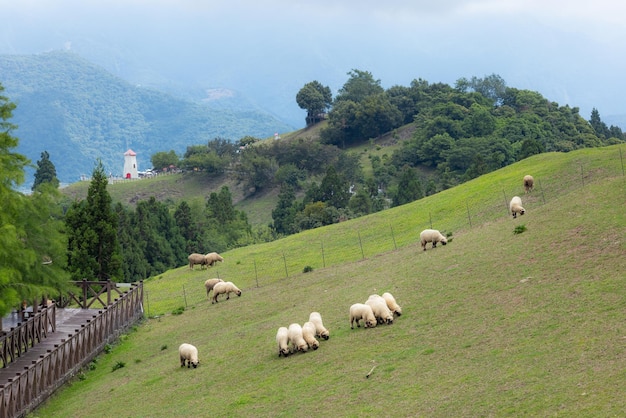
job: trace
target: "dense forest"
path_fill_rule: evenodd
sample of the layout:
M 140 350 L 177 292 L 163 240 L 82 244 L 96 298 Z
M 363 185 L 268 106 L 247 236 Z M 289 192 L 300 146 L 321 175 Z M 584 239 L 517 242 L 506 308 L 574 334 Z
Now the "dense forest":
M 284 140 L 262 140 L 248 134 L 235 141 L 222 137 L 188 136 L 186 150 L 180 157 L 174 150 L 160 149 L 150 156 L 155 170 L 174 165 L 190 175 L 204 177 L 227 176 L 235 180 L 250 199 L 266 189 L 280 189 L 271 224 L 253 230 L 244 212 L 235 209 L 228 186 L 209 194 L 203 202 L 172 201 L 160 202 L 153 198 L 138 202 L 134 208 L 112 202 L 106 189 L 108 181 L 102 161 L 95 167 L 87 200 L 71 202 L 60 197 L 53 155 L 42 149 L 31 196 L 15 191 L 23 181 L 27 159 L 15 151 L 20 141 L 13 134 L 18 127 L 9 121 L 16 106 L 7 97 L 1 96 L 2 113 L 0 191 L 2 195 L 1 227 L 4 233 L 0 254 L 1 315 L 22 299 L 56 291 L 67 286 L 67 280 L 87 277 L 123 281 L 136 281 L 185 264 L 189 252 L 224 251 L 379 211 L 419 199 L 538 153 L 555 151 L 565 152 L 584 147 L 597 147 L 626 141 L 619 127 L 605 125 L 595 108 L 587 122 L 576 108 L 551 102 L 536 92 L 507 87 L 499 76 L 458 80 L 455 86 L 415 79 L 409 87 L 395 86 L 385 90 L 369 71 L 351 70 L 346 82 L 333 99 L 322 82 L 307 83 L 295 98 L 307 114 L 307 123 L 323 126 L 318 136 Z M 366 168 L 358 153 L 351 151 L 384 135 L 394 138 L 396 131 L 410 125 L 412 136 L 397 142 L 394 153 L 368 158 Z

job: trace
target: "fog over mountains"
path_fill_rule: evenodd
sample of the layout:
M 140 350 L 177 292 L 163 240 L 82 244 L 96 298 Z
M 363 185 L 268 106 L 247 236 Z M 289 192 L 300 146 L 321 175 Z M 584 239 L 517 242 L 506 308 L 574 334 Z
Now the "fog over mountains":
M 453 85 L 458 78 L 498 74 L 512 87 L 537 91 L 550 100 L 579 108 L 582 116 L 588 119 L 593 108 L 598 109 L 604 122 L 626 128 L 626 119 L 621 92 L 626 91 L 626 43 L 625 4 L 608 0 L 562 2 L 558 0 L 449 0 L 437 2 L 426 0 L 397 0 L 386 2 L 348 0 L 339 2 L 328 0 L 313 2 L 274 0 L 267 2 L 202 0 L 109 0 L 105 2 L 87 2 L 76 0 L 0 0 L 3 22 L 0 32 L 0 54 L 21 55 L 65 50 L 73 52 L 135 86 L 150 87 L 182 99 L 222 106 L 240 106 L 265 112 L 294 129 L 304 127 L 305 112 L 296 105 L 295 95 L 305 83 L 315 80 L 329 86 L 335 95 L 346 80 L 351 69 L 370 71 L 386 89 L 394 85 L 407 86 L 418 77 L 431 83 L 442 82 Z M 230 100 L 213 100 L 232 95 Z M 6 76 L 0 73 L 0 83 Z

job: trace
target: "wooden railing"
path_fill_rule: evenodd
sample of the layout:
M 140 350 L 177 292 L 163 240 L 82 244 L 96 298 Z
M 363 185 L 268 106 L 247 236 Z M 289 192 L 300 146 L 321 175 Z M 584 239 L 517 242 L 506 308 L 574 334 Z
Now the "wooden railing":
M 31 364 L 16 372 L 15 376 L 8 379 L 8 383 L 0 383 L 0 418 L 22 417 L 34 409 L 58 388 L 68 381 L 102 351 L 106 345 L 115 339 L 130 326 L 143 316 L 143 283 L 131 284 L 129 289 L 102 309 L 94 312 L 93 316 L 73 332 L 35 359 L 32 359 Z M 103 287 L 112 286 L 106 282 L 95 283 Z
M 31 317 L 13 327 L 7 332 L 3 332 L 0 336 L 0 367 L 5 368 L 35 345 L 39 343 L 47 336 L 49 332 L 54 332 L 56 328 L 56 306 L 53 302 L 51 305 L 41 305 Z

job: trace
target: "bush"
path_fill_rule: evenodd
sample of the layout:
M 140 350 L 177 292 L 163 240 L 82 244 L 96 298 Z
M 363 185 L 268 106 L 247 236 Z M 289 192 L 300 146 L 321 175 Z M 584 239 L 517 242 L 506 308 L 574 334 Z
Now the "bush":
M 125 362 L 119 361 L 114 365 L 112 367 L 112 372 L 113 372 L 121 368 L 125 367 Z
M 526 231 L 527 229 L 525 225 L 526 224 L 522 224 L 515 227 L 513 233 L 516 234 L 520 234 Z
M 172 315 L 179 315 L 183 313 L 185 309 L 183 306 L 182 306 L 172 311 Z
M 303 272 L 304 273 L 310 272 L 313 271 L 313 267 L 307 265 L 307 266 L 304 267 Z

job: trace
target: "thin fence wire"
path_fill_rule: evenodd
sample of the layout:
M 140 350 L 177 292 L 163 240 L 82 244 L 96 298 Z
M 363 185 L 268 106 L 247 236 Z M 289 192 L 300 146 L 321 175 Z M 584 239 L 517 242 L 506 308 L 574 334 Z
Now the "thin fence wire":
M 148 316 L 159 315 L 188 308 L 208 301 L 203 285 L 206 279 L 214 277 L 233 282 L 242 290 L 268 285 L 287 279 L 291 280 L 308 269 L 321 269 L 341 264 L 355 262 L 413 245 L 419 248 L 419 231 L 429 228 L 439 229 L 444 235 L 470 229 L 503 216 L 510 216 L 508 203 L 513 195 L 518 194 L 522 197 L 527 211 L 538 207 L 566 192 L 585 187 L 593 182 L 610 177 L 626 177 L 621 148 L 594 153 L 572 162 L 569 176 L 562 173 L 557 177 L 547 177 L 535 176 L 535 189 L 530 193 L 524 194 L 521 178 L 517 186 L 508 188 L 495 186 L 488 190 L 470 191 L 468 196 L 457 197 L 458 201 L 449 203 L 446 207 L 439 207 L 425 201 L 420 212 L 411 217 L 387 220 L 385 226 L 372 227 L 372 223 L 381 222 L 380 214 L 377 218 L 365 217 L 355 219 L 344 231 L 340 241 L 336 238 L 337 232 L 317 231 L 314 235 L 306 231 L 298 235 L 298 239 L 282 240 L 285 247 L 267 251 L 265 244 L 246 249 L 244 258 L 237 249 L 230 251 L 227 262 L 203 271 L 200 276 L 196 270 L 179 289 L 170 289 L 166 292 L 155 286 L 155 292 L 151 290 L 150 282 L 146 282 L 146 312 Z

